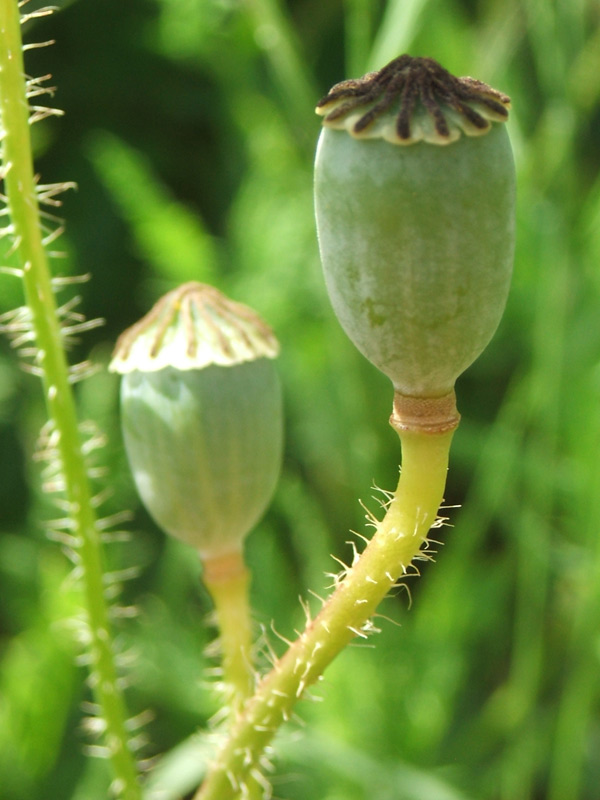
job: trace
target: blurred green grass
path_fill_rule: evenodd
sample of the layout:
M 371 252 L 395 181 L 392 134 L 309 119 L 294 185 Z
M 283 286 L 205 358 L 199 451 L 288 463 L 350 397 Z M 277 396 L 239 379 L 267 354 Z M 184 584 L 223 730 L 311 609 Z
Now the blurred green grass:
M 403 51 L 435 57 L 454 73 L 480 77 L 513 97 L 511 132 L 519 176 L 518 240 L 514 284 L 503 324 L 489 349 L 458 383 L 462 421 L 454 442 L 447 495 L 451 527 L 442 528 L 440 555 L 411 586 L 412 607 L 403 593 L 385 602 L 381 629 L 371 648 L 351 648 L 333 664 L 318 692 L 324 702 L 300 705 L 297 742 L 286 733 L 273 781 L 275 797 L 298 800 L 596 800 L 600 783 L 600 366 L 600 137 L 600 13 L 594 0 L 380 0 L 127 0 L 76 0 L 31 28 L 31 40 L 57 39 L 56 46 L 27 54 L 30 74 L 52 73 L 66 117 L 36 126 L 37 165 L 44 181 L 77 180 L 80 190 L 65 197 L 67 259 L 56 264 L 61 273 L 93 273 L 81 290 L 87 315 L 106 317 L 105 328 L 87 333 L 80 350 L 106 365 L 113 341 L 163 292 L 185 279 L 205 280 L 254 307 L 274 326 L 283 346 L 279 361 L 286 397 L 287 441 L 283 478 L 271 509 L 248 543 L 257 623 L 290 636 L 304 621 L 297 595 L 324 593 L 332 554 L 348 558 L 348 531 L 364 529 L 359 497 L 371 505 L 372 485 L 394 486 L 400 449 L 387 423 L 392 393 L 386 381 L 352 349 L 332 316 L 320 273 L 312 210 L 312 157 L 319 126 L 312 106 L 333 82 L 379 66 Z M 84 760 L 80 704 L 89 696 L 64 623 L 77 601 L 66 561 L 44 535 L 42 522 L 56 513 L 39 491 L 39 467 L 30 457 L 44 415 L 38 383 L 20 371 L 6 342 L 0 342 L 0 796 L 4 800 L 101 800 L 108 784 L 105 762 Z M 132 542 L 113 547 L 107 557 L 115 567 L 138 564 L 141 575 L 124 587 L 125 599 L 139 608 L 139 618 L 119 622 L 119 636 L 137 653 L 129 695 L 134 713 L 153 708 L 148 755 L 167 751 L 202 726 L 215 710 L 215 699 L 202 683 L 211 633 L 204 624 L 209 608 L 194 554 L 165 540 L 139 507 L 123 458 L 119 433 L 116 379 L 103 371 L 78 388 L 82 417 L 96 419 L 111 438 L 105 453 L 115 488 L 106 513 L 133 508 Z M 21 302 L 17 281 L 1 278 L 0 313 Z

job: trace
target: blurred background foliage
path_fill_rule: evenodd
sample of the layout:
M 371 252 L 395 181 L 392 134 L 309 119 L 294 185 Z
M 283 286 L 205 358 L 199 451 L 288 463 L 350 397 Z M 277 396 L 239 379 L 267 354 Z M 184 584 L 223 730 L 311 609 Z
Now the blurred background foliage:
M 303 702 L 279 749 L 273 795 L 290 800 L 565 800 L 597 798 L 600 784 L 600 303 L 600 4 L 593 0 L 70 0 L 52 17 L 29 25 L 29 41 L 56 39 L 56 46 L 27 53 L 29 74 L 52 74 L 63 116 L 34 127 L 37 165 L 45 183 L 72 179 L 80 187 L 64 199 L 66 259 L 54 263 L 60 274 L 92 273 L 92 280 L 80 288 L 87 317 L 105 317 L 106 326 L 86 334 L 79 353 L 105 365 L 117 334 L 144 314 L 161 293 L 186 280 L 207 281 L 260 311 L 283 343 L 279 366 L 285 390 L 287 441 L 283 476 L 272 507 L 247 544 L 257 625 L 291 636 L 304 622 L 297 596 L 323 592 L 336 566 L 328 554 L 349 559 L 349 530 L 365 527 L 359 497 L 374 509 L 372 486 L 395 486 L 400 447 L 388 423 L 392 388 L 347 342 L 330 310 L 319 267 L 312 208 L 312 160 L 319 124 L 312 107 L 334 82 L 379 67 L 402 52 L 432 56 L 457 75 L 471 74 L 510 94 L 514 103 L 510 126 L 519 177 L 518 241 L 513 289 L 502 325 L 490 348 L 458 383 L 462 422 L 454 442 L 447 494 L 451 527 L 442 528 L 439 558 L 410 583 L 411 609 L 404 591 L 385 602 L 374 647 L 352 647 L 332 665 L 318 691 L 323 703 Z M 90 697 L 67 623 L 78 601 L 67 560 L 45 534 L 43 521 L 57 514 L 40 491 L 40 465 L 31 457 L 44 416 L 39 383 L 21 371 L 5 339 L 0 344 L 0 794 L 3 800 L 97 800 L 107 797 L 107 764 L 83 756 L 91 737 L 82 729 L 82 706 Z M 146 755 L 165 753 L 184 741 L 169 762 L 173 800 L 193 784 L 204 742 L 186 740 L 212 716 L 218 704 L 206 682 L 209 606 L 194 553 L 163 538 L 139 506 L 124 460 L 119 430 L 117 378 L 103 370 L 77 388 L 82 418 L 96 420 L 110 438 L 101 458 L 110 466 L 113 492 L 105 513 L 133 509 L 132 539 L 107 551 L 109 569 L 139 568 L 122 591 L 139 616 L 117 623 L 122 647 L 134 654 L 128 695 L 133 712 L 153 709 Z M 0 313 L 22 303 L 18 281 L 0 277 Z

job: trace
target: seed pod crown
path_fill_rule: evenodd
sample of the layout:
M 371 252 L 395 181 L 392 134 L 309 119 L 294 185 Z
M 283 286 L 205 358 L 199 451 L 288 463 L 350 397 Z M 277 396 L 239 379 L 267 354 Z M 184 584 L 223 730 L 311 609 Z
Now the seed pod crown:
M 316 112 L 324 117 L 324 124 L 330 128 L 345 129 L 356 138 L 382 138 L 396 144 L 411 144 L 422 140 L 437 144 L 450 144 L 463 134 L 474 136 L 485 134 L 493 122 L 507 121 L 510 98 L 481 81 L 468 77 L 455 77 L 432 58 L 412 57 L 405 54 L 395 59 L 378 72 L 371 72 L 361 78 L 348 80 L 337 84 L 317 104 Z

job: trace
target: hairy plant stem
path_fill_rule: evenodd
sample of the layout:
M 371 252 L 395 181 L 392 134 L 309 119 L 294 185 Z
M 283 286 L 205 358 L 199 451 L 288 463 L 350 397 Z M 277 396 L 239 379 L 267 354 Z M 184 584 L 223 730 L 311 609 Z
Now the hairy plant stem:
M 14 247 L 20 258 L 25 295 L 37 347 L 36 370 L 41 373 L 49 418 L 53 425 L 53 439 L 59 454 L 70 518 L 69 532 L 75 539 L 82 573 L 90 641 L 92 683 L 105 725 L 105 740 L 113 766 L 116 792 L 124 800 L 140 800 L 141 794 L 134 760 L 128 746 L 125 705 L 118 685 L 104 588 L 101 546 L 78 426 L 78 421 L 47 258 L 42 237 L 40 215 L 31 152 L 29 113 L 22 53 L 19 10 L 16 0 L 0 0 L 0 120 L 4 136 L 2 142 L 4 185 L 11 222 Z
M 413 559 L 419 552 L 436 517 L 443 495 L 453 430 L 434 433 L 416 430 L 398 430 L 402 445 L 402 471 L 397 489 L 390 501 L 384 518 L 376 523 L 376 532 L 361 556 L 357 557 L 317 616 L 264 678 L 234 724 L 230 737 L 218 754 L 212 769 L 193 800 L 233 800 L 243 789 L 248 778 L 259 769 L 262 754 L 279 727 L 290 715 L 293 707 L 309 686 L 317 681 L 333 658 L 355 637 L 368 637 L 370 620 L 378 605 L 409 568 Z

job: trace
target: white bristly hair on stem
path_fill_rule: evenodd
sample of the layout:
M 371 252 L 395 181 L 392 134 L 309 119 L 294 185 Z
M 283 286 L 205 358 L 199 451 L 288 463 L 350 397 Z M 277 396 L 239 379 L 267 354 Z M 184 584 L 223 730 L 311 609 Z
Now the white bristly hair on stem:
M 141 789 L 121 685 L 122 677 L 114 647 L 107 591 L 130 574 L 110 575 L 112 586 L 107 586 L 102 547 L 103 532 L 111 528 L 110 520 L 100 521 L 95 510 L 106 493 L 93 485 L 102 474 L 102 465 L 89 460 L 105 440 L 93 425 L 79 423 L 71 385 L 90 373 L 92 367 L 87 361 L 70 367 L 64 350 L 82 333 L 101 324 L 99 320 L 88 321 L 76 308 L 79 297 L 58 303 L 55 294 L 61 288 L 82 279 L 56 279 L 51 276 L 50 261 L 63 255 L 50 249 L 64 230 L 63 220 L 42 207 L 58 208 L 60 193 L 75 186 L 71 183 L 38 184 L 32 164 L 30 126 L 50 116 L 62 116 L 62 110 L 30 103 L 30 99 L 53 94 L 54 89 L 44 84 L 50 76 L 26 80 L 22 52 L 51 42 L 22 45 L 20 24 L 52 12 L 50 6 L 19 17 L 21 5 L 13 0 L 0 0 L 0 144 L 2 159 L 0 174 L 4 184 L 2 216 L 9 220 L 0 230 L 0 236 L 9 241 L 9 255 L 18 258 L 19 267 L 3 267 L 3 275 L 22 280 L 25 299 L 24 305 L 2 316 L 0 329 L 9 335 L 25 370 L 41 377 L 49 420 L 40 437 L 38 459 L 46 464 L 41 476 L 46 490 L 58 494 L 57 503 L 62 516 L 49 524 L 51 538 L 58 539 L 75 565 L 72 577 L 81 582 L 85 607 L 83 619 L 75 621 L 90 676 L 88 682 L 95 697 L 96 719 L 90 725 L 101 737 L 101 744 L 93 746 L 95 752 L 110 759 L 113 770 L 113 789 L 120 800 L 141 800 Z

